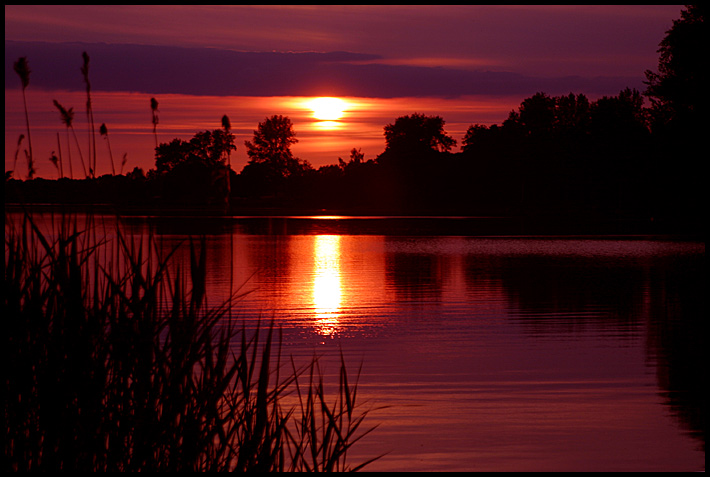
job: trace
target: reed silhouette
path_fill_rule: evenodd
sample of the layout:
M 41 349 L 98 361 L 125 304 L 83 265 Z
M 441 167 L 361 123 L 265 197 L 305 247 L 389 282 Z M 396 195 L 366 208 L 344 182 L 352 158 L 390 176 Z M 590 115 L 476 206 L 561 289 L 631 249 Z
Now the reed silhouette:
M 237 305 L 242 292 L 234 289 L 228 301 L 211 309 L 206 303 L 206 256 L 204 239 L 190 240 L 190 268 L 186 272 L 171 262 L 172 253 L 163 256 L 151 237 L 130 238 L 117 228 L 114 241 L 96 237 L 101 225 L 90 217 L 86 229 L 77 229 L 76 216 L 57 216 L 56 229 L 44 234 L 27 214 L 20 225 L 6 219 L 5 296 L 2 313 L 6 320 L 5 347 L 9 359 L 3 404 L 6 426 L 4 470 L 9 471 L 329 471 L 357 470 L 369 463 L 351 465 L 347 457 L 349 448 L 370 431 L 361 427 L 369 410 L 356 405 L 357 381 L 347 374 L 343 355 L 336 395 L 328 395 L 317 359 L 303 365 L 282 360 L 278 329 L 272 324 L 249 329 L 225 318 L 229 309 Z
M 231 195 L 231 148 L 227 148 L 227 167 L 225 171 L 226 175 L 226 187 L 225 204 L 229 206 Z M 224 115 L 222 118 L 222 126 L 224 130 L 226 136 L 229 142 L 233 142 L 233 136 L 231 133 L 231 122 L 228 116 Z
M 27 134 L 29 151 L 27 156 L 28 168 L 28 179 L 32 179 L 35 173 L 33 152 L 32 147 L 31 134 L 26 96 L 26 89 L 29 84 L 30 70 L 27 59 L 26 57 L 20 57 L 13 65 L 15 71 L 20 78 L 22 86 L 22 91 L 24 108 Z
M 150 104 L 152 117 L 153 132 L 155 139 L 155 145 L 156 149 L 158 148 L 157 127 L 159 122 L 158 111 L 158 102 L 153 96 L 150 100 Z
M 16 149 L 14 156 L 13 169 L 10 171 L 6 171 L 6 178 L 10 177 L 16 170 L 18 157 L 21 150 L 22 142 L 24 141 L 25 135 L 23 134 L 19 134 Z
M 61 178 L 61 172 L 59 160 L 54 151 L 53 150 L 49 158 L 50 163 L 57 169 L 57 173 L 60 178 Z
M 84 176 L 88 178 L 91 175 L 87 171 L 80 145 L 75 131 L 73 127 L 74 112 L 72 108 L 67 109 L 60 104 L 56 99 L 53 103 L 60 113 L 60 119 L 67 129 L 67 142 L 71 177 L 73 178 L 73 173 L 71 159 L 71 151 L 69 137 L 69 131 L 71 130 L 78 150 L 82 166 L 84 172 Z
M 116 175 L 115 165 L 114 162 L 112 152 L 108 135 L 108 129 L 105 124 L 104 122 L 100 127 L 100 135 L 104 137 L 106 141 L 108 147 L 110 160 L 111 161 L 112 175 Z
M 82 52 L 83 64 L 80 69 L 86 86 L 86 95 L 87 93 L 86 107 L 88 134 L 88 145 L 90 168 L 90 173 L 92 177 L 96 177 L 97 158 L 94 120 L 93 113 L 93 108 L 91 98 L 91 85 L 89 79 L 89 63 L 90 59 L 88 53 Z
M 59 166 L 59 175 L 60 179 L 64 179 L 63 162 L 61 147 L 61 143 L 59 134 L 57 131 L 57 145 L 59 157 L 58 156 Z

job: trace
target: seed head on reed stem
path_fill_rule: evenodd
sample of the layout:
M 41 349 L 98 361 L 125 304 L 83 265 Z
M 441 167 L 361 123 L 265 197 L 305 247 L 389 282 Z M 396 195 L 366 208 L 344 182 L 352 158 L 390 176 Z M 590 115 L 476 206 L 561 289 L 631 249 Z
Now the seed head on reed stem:
M 104 137 L 106 141 L 108 147 L 112 170 L 113 175 L 116 175 L 114 162 L 113 158 L 109 139 L 108 134 L 108 130 L 105 124 L 106 123 L 102 123 L 100 127 L 100 135 Z
M 62 122 L 67 128 L 67 142 L 69 148 L 69 138 L 68 140 L 69 130 L 72 131 L 80 157 L 85 177 L 90 176 L 87 172 L 80 146 L 79 142 L 73 127 L 73 123 L 74 115 L 73 108 L 66 109 L 56 100 L 52 101 L 60 113 L 60 118 Z M 70 172 L 71 170 L 71 154 L 69 149 L 69 153 Z
M 61 179 L 61 176 L 59 164 L 59 160 L 55 153 L 55 151 L 52 151 L 51 156 L 50 154 L 49 160 L 54 166 L 57 170 L 59 176 Z

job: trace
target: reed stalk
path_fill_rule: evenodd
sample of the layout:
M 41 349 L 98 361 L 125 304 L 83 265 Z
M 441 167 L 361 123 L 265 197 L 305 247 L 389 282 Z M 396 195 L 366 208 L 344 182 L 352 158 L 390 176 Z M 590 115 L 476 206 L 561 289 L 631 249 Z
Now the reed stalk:
M 111 148 L 108 134 L 108 130 L 105 124 L 106 123 L 102 123 L 100 127 L 100 135 L 104 137 L 106 141 L 108 147 L 110 160 L 111 161 L 112 175 L 116 176 L 115 165 Z
M 63 161 L 61 148 L 61 144 L 59 134 L 57 131 L 57 143 L 58 151 L 59 157 L 58 155 L 59 161 L 59 166 L 60 178 L 64 178 L 63 167 Z
M 19 153 L 21 150 L 21 146 L 24 139 L 24 134 L 20 134 L 18 137 L 17 145 L 16 150 L 14 155 L 14 159 L 12 173 L 16 172 L 17 162 Z
M 228 212 L 229 208 L 231 196 L 231 149 L 228 144 L 231 144 L 230 138 L 231 134 L 231 122 L 228 116 L 225 114 L 222 118 L 222 125 L 224 130 L 227 137 L 227 158 L 226 181 L 226 191 L 225 204 Z
M 73 127 L 73 123 L 74 113 L 73 108 L 66 109 L 55 99 L 53 103 L 60 113 L 60 118 L 67 128 L 67 139 L 68 147 L 70 147 L 69 140 L 69 129 L 72 132 L 79 154 L 85 177 L 89 178 L 89 173 L 87 171 L 80 145 L 75 131 Z M 73 172 L 71 169 L 71 155 L 69 151 L 70 171 L 73 179 Z
M 206 250 L 204 240 L 189 240 L 191 262 L 186 272 L 172 262 L 172 253 L 163 254 L 152 237 L 129 238 L 119 230 L 109 235 L 94 222 L 79 231 L 76 220 L 62 216 L 50 233 L 40 231 L 28 213 L 20 224 L 6 216 L 4 305 L 6 365 L 4 412 L 6 427 L 4 471 L 263 471 L 360 470 L 364 464 L 352 466 L 346 460 L 348 448 L 360 439 L 359 429 L 365 416 L 355 405 L 357 384 L 349 382 L 343 358 L 338 393 L 333 404 L 329 403 L 316 359 L 299 369 L 292 360 L 288 373 L 282 371 L 280 333 L 273 324 L 252 331 L 225 318 L 241 296 L 238 290 L 219 307 L 206 306 Z M 298 405 L 285 405 L 289 393 L 297 395 Z M 116 240 L 99 239 L 114 235 Z
M 82 53 L 83 64 L 80 69 L 86 86 L 86 92 L 87 96 L 86 107 L 88 130 L 88 144 L 89 156 L 88 158 L 90 165 L 89 169 L 92 177 L 96 177 L 97 158 L 95 128 L 92 103 L 91 98 L 91 85 L 89 79 L 89 66 L 90 58 L 86 51 Z
M 29 84 L 29 79 L 31 71 L 26 57 L 21 57 L 16 61 L 14 63 L 13 68 L 20 78 L 22 86 L 22 92 L 25 116 L 29 151 L 26 155 L 28 164 L 28 179 L 32 179 L 34 175 L 34 160 L 28 110 L 26 98 L 26 89 Z
M 153 130 L 155 141 L 155 147 L 157 151 L 158 145 L 157 130 L 157 126 L 159 122 L 158 111 L 158 102 L 153 96 L 150 100 L 152 119 Z

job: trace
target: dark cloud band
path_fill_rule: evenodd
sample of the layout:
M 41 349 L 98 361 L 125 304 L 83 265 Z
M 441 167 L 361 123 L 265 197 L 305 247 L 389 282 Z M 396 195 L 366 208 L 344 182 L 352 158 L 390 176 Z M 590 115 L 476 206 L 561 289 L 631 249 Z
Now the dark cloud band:
M 466 95 L 526 95 L 541 91 L 551 94 L 582 93 L 590 95 L 616 94 L 625 87 L 642 87 L 641 77 L 531 77 L 511 72 L 473 71 L 452 68 L 397 65 L 387 65 L 380 56 L 347 52 L 307 53 L 273 52 L 244 52 L 204 48 L 95 43 L 53 43 L 5 41 L 5 68 L 6 86 L 10 87 L 19 81 L 11 69 L 14 60 L 21 56 L 27 56 L 32 70 L 32 86 L 49 89 L 83 90 L 84 86 L 79 69 L 82 63 L 81 55 L 84 50 L 90 54 L 92 88 L 106 91 L 127 91 L 151 94 L 173 94 L 235 96 L 299 96 L 330 95 L 389 98 L 396 97 L 456 97 Z

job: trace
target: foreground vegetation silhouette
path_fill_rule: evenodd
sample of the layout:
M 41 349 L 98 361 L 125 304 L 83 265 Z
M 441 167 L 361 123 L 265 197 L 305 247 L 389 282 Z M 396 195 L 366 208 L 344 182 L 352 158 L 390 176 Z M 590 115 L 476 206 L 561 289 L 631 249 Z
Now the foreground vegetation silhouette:
M 358 381 L 352 382 L 343 360 L 334 394 L 328 394 L 316 359 L 302 367 L 283 359 L 275 326 L 252 330 L 235 325 L 229 312 L 239 294 L 220 306 L 208 308 L 205 303 L 206 261 L 204 243 L 190 242 L 191 268 L 185 273 L 171 266 L 170 256 L 160 256 L 151 239 L 131 241 L 116 229 L 117 244 L 95 237 L 95 223 L 78 232 L 74 221 L 62 219 L 49 235 L 41 233 L 28 216 L 17 229 L 6 219 L 4 303 L 2 313 L 5 318 L 4 347 L 8 359 L 3 402 L 6 429 L 3 468 L 7 471 L 356 471 L 369 462 L 351 466 L 347 458 L 348 449 L 370 431 L 360 428 L 367 413 L 356 404 Z

